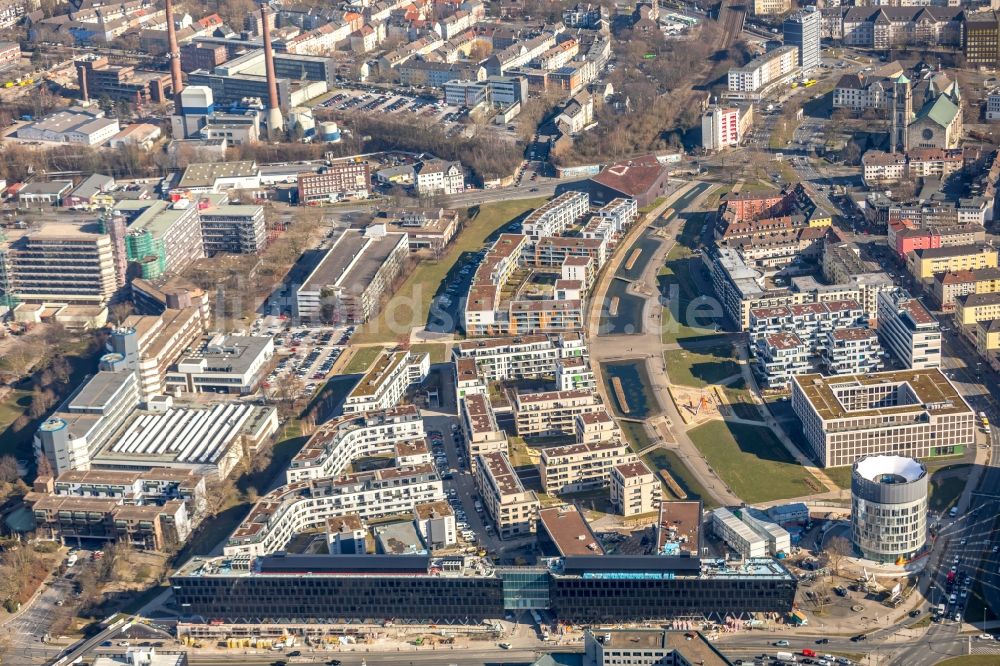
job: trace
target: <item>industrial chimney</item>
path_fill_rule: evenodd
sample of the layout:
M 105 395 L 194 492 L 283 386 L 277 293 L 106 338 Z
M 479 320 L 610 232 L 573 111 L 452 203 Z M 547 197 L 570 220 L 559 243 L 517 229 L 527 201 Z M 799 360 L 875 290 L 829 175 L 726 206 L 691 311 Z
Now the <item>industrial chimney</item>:
M 166 0 L 166 4 L 165 8 L 169 48 L 169 53 L 172 89 L 175 100 L 178 100 L 176 105 L 179 110 L 179 96 L 184 87 L 181 70 L 180 53 L 177 42 L 173 10 L 172 0 Z
M 267 125 L 269 131 L 283 131 L 283 120 L 278 99 L 276 77 L 267 11 L 267 7 L 262 5 L 261 9 L 262 29 L 264 48 L 267 84 L 268 88 L 267 113 Z

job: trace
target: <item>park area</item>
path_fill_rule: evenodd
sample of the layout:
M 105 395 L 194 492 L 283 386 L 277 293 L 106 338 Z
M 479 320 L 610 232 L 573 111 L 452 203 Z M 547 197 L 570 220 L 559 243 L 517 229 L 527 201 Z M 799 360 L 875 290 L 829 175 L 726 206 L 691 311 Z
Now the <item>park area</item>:
M 768 427 L 714 421 L 689 430 L 688 435 L 707 460 L 713 469 L 735 494 L 748 503 L 756 503 L 804 496 L 826 491 L 825 487 L 804 468 L 800 466 Z
M 684 349 L 670 350 L 663 353 L 671 383 L 696 388 L 703 388 L 711 384 L 718 384 L 740 372 L 732 345 L 725 344 L 701 349 L 697 351 Z

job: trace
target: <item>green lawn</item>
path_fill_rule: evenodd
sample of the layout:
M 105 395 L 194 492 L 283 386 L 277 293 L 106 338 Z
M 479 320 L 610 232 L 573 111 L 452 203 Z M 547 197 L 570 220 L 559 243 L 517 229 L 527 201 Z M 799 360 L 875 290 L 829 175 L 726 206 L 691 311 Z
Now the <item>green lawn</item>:
M 852 466 L 846 466 L 834 467 L 826 468 L 822 471 L 840 488 L 847 489 L 851 487 L 851 482 Z
M 727 378 L 739 373 L 739 368 L 732 345 L 725 344 L 698 351 L 678 350 L 669 350 L 663 353 L 671 383 L 697 388 L 701 388 L 711 384 L 717 384 Z
M 928 508 L 934 512 L 943 513 L 951 508 L 959 499 L 966 485 L 966 478 L 962 476 L 950 476 L 946 478 L 937 478 L 932 475 L 929 491 Z
M 750 391 L 744 388 L 745 385 L 742 379 L 732 385 L 723 387 L 724 392 L 735 416 L 746 420 L 755 421 L 762 421 L 763 419 L 757 406 L 753 401 Z
M 413 353 L 430 353 L 430 360 L 431 364 L 447 362 L 450 357 L 450 345 L 443 343 L 420 343 L 411 345 L 410 350 Z
M 380 355 L 384 349 L 383 347 L 374 346 L 372 347 L 361 347 L 356 349 L 354 354 L 341 374 L 364 373 L 371 366 Z
M 684 490 L 688 495 L 689 500 L 701 499 L 705 509 L 717 509 L 718 505 L 688 469 L 676 452 L 663 449 L 656 449 L 642 458 L 652 471 L 657 472 L 662 469 L 666 469 L 672 477 Z M 668 499 L 676 500 L 672 493 L 663 485 L 664 496 Z
M 408 334 L 413 327 L 426 325 L 429 313 L 431 299 L 463 253 L 481 250 L 486 238 L 497 229 L 526 212 L 543 204 L 548 199 L 542 198 L 504 201 L 483 205 L 451 244 L 443 258 L 422 261 L 410 274 L 390 301 L 376 317 L 358 329 L 352 338 L 353 343 L 393 342 L 401 335 Z M 408 301 L 409 305 L 393 307 L 393 302 L 402 304 Z
M 713 325 L 721 322 L 721 310 L 719 319 L 712 318 L 712 309 L 704 306 L 689 310 L 690 303 L 697 297 L 712 295 L 702 293 L 691 272 L 703 270 L 701 260 L 693 255 L 692 248 L 695 244 L 695 240 L 707 218 L 703 213 L 691 216 L 686 222 L 677 242 L 667 255 L 664 266 L 658 272 L 659 291 L 669 299 L 668 308 L 664 315 L 662 339 L 664 343 L 674 343 L 680 340 L 712 335 L 716 333 Z
M 619 420 L 619 424 L 627 441 L 628 441 L 634 453 L 638 454 L 642 450 L 650 446 L 654 443 L 649 437 L 643 423 L 633 421 Z
M 508 436 L 509 459 L 511 463 L 515 468 L 529 466 L 533 464 L 527 450 L 527 445 L 524 439 L 519 436 Z
M 796 462 L 768 427 L 714 421 L 690 430 L 688 434 L 716 472 L 741 499 L 751 503 L 809 495 L 826 490 L 808 472 Z

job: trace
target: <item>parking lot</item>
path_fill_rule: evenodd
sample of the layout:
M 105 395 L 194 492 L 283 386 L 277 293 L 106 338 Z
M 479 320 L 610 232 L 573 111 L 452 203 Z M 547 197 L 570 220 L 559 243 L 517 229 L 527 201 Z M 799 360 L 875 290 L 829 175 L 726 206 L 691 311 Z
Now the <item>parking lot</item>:
M 361 112 L 400 115 L 411 114 L 419 118 L 444 122 L 459 122 L 468 115 L 468 109 L 447 105 L 443 102 L 427 98 L 419 98 L 405 93 L 391 92 L 376 89 L 366 90 L 335 90 L 333 95 L 318 105 L 322 108 L 340 111 L 357 111 Z
M 265 317 L 256 321 L 251 330 L 252 335 L 274 335 L 277 363 L 262 385 L 265 390 L 275 388 L 284 378 L 291 377 L 305 383 L 298 392 L 304 397 L 312 394 L 328 376 L 354 331 L 354 327 L 339 327 L 327 326 L 311 327 L 299 326 L 286 329 L 285 321 L 277 317 Z

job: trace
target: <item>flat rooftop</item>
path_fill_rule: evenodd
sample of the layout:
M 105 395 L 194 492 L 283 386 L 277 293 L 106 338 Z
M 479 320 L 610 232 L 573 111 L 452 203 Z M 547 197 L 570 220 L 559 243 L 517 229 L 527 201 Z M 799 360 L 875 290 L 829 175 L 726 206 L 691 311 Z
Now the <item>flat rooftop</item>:
M 251 177 L 259 173 L 256 163 L 252 161 L 238 161 L 236 162 L 216 162 L 191 164 L 185 170 L 178 185 L 179 188 L 210 187 L 214 185 L 216 180 L 226 178 L 242 178 Z
M 873 416 L 896 415 L 909 412 L 928 412 L 938 415 L 968 413 L 972 411 L 955 387 L 938 368 L 918 370 L 904 370 L 874 373 L 863 375 L 842 375 L 826 377 L 819 374 L 803 374 L 792 378 L 820 417 L 827 420 Z M 835 391 L 855 388 L 876 387 L 886 384 L 908 385 L 916 395 L 915 403 L 868 409 L 850 410 L 845 408 Z
M 363 231 L 350 229 L 343 232 L 309 276 L 300 289 L 304 291 L 321 291 L 325 288 L 344 285 L 350 287 L 368 285 L 401 241 L 406 242 L 406 233 L 389 232 L 381 237 L 366 237 Z
M 599 630 L 595 632 L 599 635 L 603 631 L 606 638 L 603 643 L 605 650 L 644 650 L 675 651 L 682 656 L 687 663 L 703 666 L 728 666 L 732 663 L 714 648 L 699 632 L 646 629 L 636 629 L 634 630 Z
M 691 552 L 697 556 L 699 554 L 702 517 L 702 501 L 684 501 L 661 501 L 660 506 L 657 527 L 657 553 L 669 555 L 676 554 L 673 550 Z M 675 548 L 669 544 L 676 544 Z
M 558 550 L 560 556 L 604 554 L 600 541 L 593 532 L 578 507 L 566 505 L 540 510 L 538 514 L 540 523 Z

